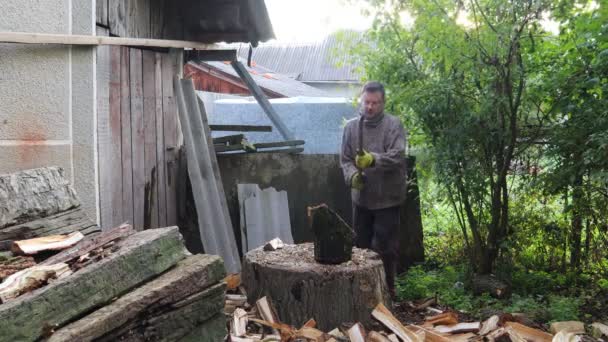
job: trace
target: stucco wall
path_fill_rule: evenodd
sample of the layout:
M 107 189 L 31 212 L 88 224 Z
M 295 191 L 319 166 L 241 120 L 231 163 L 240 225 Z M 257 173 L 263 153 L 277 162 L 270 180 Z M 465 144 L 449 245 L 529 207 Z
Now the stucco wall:
M 93 220 L 97 220 L 97 189 L 95 119 L 96 111 L 95 100 L 95 47 L 73 47 L 57 45 L 38 45 L 0 44 L 0 173 L 52 165 L 58 165 L 64 168 L 71 179 L 86 210 Z M 47 1 L 25 0 L 3 0 L 0 18 L 0 31 L 65 34 L 94 34 L 94 0 L 63 0 Z

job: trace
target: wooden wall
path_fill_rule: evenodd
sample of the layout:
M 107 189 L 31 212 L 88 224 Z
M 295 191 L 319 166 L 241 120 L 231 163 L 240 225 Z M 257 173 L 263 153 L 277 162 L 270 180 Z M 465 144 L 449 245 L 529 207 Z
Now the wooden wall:
M 107 228 L 129 221 L 138 229 L 161 227 L 176 224 L 176 183 L 178 148 L 178 127 L 177 110 L 173 93 L 173 76 L 181 73 L 181 52 L 175 51 L 165 53 L 133 48 L 112 46 L 98 48 L 98 137 L 101 226 Z

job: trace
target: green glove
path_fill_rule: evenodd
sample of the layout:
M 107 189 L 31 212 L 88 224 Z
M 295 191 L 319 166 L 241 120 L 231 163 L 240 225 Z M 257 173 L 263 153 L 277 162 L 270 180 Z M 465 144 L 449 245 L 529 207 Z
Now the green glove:
M 365 169 L 370 167 L 372 166 L 374 162 L 374 158 L 372 154 L 364 150 L 362 155 L 357 154 L 356 159 L 355 157 L 356 166 L 361 169 Z
M 363 189 L 365 184 L 364 183 L 362 176 L 360 172 L 355 172 L 351 178 L 351 187 L 356 190 L 360 190 L 359 191 Z

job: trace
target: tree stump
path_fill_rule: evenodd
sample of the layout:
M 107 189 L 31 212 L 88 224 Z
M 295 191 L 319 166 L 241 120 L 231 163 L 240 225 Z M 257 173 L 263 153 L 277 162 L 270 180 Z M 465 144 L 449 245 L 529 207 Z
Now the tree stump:
M 314 257 L 317 262 L 324 264 L 339 264 L 351 260 L 353 244 L 355 234 L 351 227 L 336 213 L 330 209 L 327 205 L 323 204 L 317 206 L 308 208 L 308 213 L 311 229 L 314 234 Z
M 388 294 L 382 262 L 378 254 L 370 250 L 354 248 L 352 254 L 352 260 L 345 263 L 334 265 L 321 264 L 315 261 L 312 243 L 294 245 L 287 245 L 282 249 L 274 251 L 265 251 L 260 247 L 245 254 L 242 272 L 242 279 L 248 295 L 248 300 L 253 305 L 257 299 L 266 296 L 271 299 L 281 321 L 299 328 L 303 324 L 311 318 L 315 319 L 321 330 L 328 331 L 337 327 L 344 322 L 361 322 L 366 325 L 372 322 L 371 313 L 378 303 L 389 304 L 391 298 Z

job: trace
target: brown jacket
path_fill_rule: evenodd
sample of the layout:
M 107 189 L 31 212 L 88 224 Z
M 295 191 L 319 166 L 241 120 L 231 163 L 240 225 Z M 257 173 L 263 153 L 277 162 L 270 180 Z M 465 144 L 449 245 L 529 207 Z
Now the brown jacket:
M 363 148 L 372 154 L 375 161 L 373 166 L 363 171 L 367 177 L 365 186 L 361 191 L 353 189 L 351 193 L 353 202 L 359 206 L 372 210 L 387 208 L 399 205 L 404 201 L 406 193 L 406 165 L 405 152 L 406 140 L 405 131 L 400 119 L 392 115 L 384 113 L 378 117 L 371 120 L 365 120 L 363 128 Z M 359 143 L 359 121 L 362 117 L 360 116 L 347 122 L 343 135 L 341 158 L 341 165 L 346 183 L 350 186 L 352 177 L 357 171 L 355 159 Z

